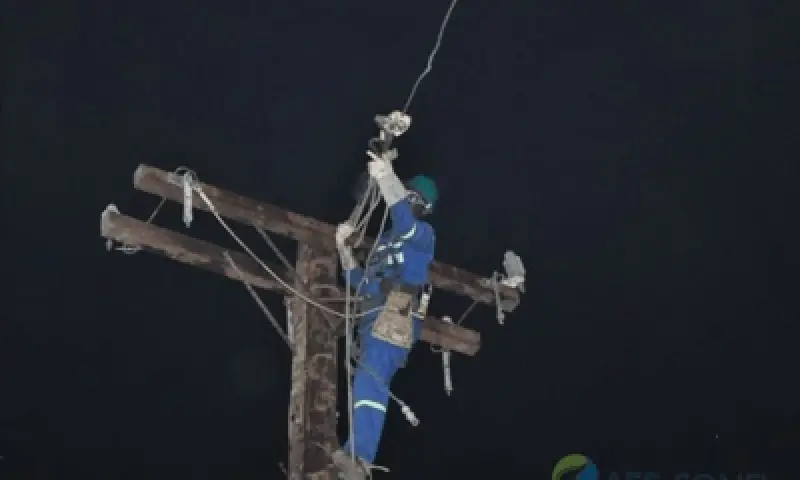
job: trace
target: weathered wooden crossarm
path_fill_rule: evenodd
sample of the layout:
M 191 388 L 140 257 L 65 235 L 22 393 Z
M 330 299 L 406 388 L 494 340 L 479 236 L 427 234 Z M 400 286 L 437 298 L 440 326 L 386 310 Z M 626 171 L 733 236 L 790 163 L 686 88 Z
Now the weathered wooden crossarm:
M 201 182 L 200 187 L 214 205 L 221 216 L 252 226 L 292 238 L 301 243 L 324 248 L 335 248 L 334 240 L 335 226 L 298 214 Z M 495 293 L 488 279 L 450 265 L 434 262 L 430 270 L 430 279 L 433 285 L 440 289 L 471 298 L 479 302 L 491 305 L 495 303 Z M 183 202 L 183 192 L 179 178 L 170 173 L 151 166 L 140 165 L 134 175 L 134 187 L 139 190 L 177 202 Z M 500 285 L 498 292 L 505 310 L 512 311 L 519 303 L 519 292 L 515 289 Z M 209 212 L 208 206 L 198 196 L 194 195 L 193 206 Z
M 220 274 L 235 280 L 244 280 L 254 286 L 262 289 L 276 291 L 286 294 L 290 293 L 282 284 L 273 278 L 255 261 L 248 255 L 235 251 L 228 250 L 208 242 L 144 222 L 135 218 L 108 209 L 102 214 L 101 225 L 101 235 L 106 238 L 162 255 L 182 263 Z M 467 355 L 475 355 L 480 347 L 480 333 L 455 325 L 451 325 L 431 315 L 425 318 L 421 339 L 426 342 Z M 271 270 L 277 274 L 291 286 L 292 282 L 284 267 L 268 264 Z M 226 252 L 236 264 L 244 278 L 232 267 L 225 257 Z M 328 303 L 328 307 L 341 311 L 342 307 L 341 303 Z

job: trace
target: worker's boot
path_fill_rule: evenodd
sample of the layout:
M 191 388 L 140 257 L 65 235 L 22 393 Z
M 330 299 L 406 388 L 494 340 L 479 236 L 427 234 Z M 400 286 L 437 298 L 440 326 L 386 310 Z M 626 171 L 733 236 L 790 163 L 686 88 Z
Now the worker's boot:
M 351 458 L 343 449 L 339 449 L 334 451 L 331 456 L 334 464 L 340 472 L 340 478 L 347 480 L 366 480 L 366 474 L 364 470 L 355 459 Z

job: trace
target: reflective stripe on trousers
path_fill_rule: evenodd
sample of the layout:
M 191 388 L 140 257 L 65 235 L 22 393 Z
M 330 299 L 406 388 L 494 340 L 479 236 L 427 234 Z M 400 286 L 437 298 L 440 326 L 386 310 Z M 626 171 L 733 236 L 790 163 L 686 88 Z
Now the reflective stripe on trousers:
M 374 463 L 385 420 L 386 410 L 389 400 L 388 388 L 394 375 L 405 362 L 410 350 L 402 348 L 372 337 L 370 326 L 377 315 L 373 314 L 365 318 L 360 328 L 361 350 L 360 363 L 356 368 L 353 389 L 353 426 L 354 438 L 353 445 L 356 456 L 369 463 Z M 415 317 L 413 321 L 414 341 L 418 340 L 422 322 Z M 344 448 L 348 453 L 350 446 L 348 441 Z M 364 365 L 370 370 L 365 370 Z
M 371 400 L 362 399 L 358 401 L 354 404 L 354 409 L 357 409 L 361 407 L 366 407 L 375 409 L 385 413 L 386 411 L 386 406 L 378 402 Z

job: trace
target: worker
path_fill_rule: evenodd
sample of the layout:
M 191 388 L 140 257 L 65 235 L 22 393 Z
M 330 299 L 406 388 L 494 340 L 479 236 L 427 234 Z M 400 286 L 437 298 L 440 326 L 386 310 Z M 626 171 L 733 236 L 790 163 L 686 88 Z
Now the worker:
M 362 298 L 361 311 L 363 315 L 358 322 L 360 349 L 360 361 L 354 373 L 352 430 L 354 437 L 332 455 L 334 463 L 346 480 L 363 480 L 367 473 L 366 467 L 374 463 L 389 400 L 389 385 L 394 375 L 405 362 L 412 346 L 420 337 L 421 323 L 424 313 L 419 310 L 420 296 L 428 282 L 428 269 L 434 257 L 435 234 L 432 226 L 421 219 L 432 212 L 438 197 L 436 185 L 430 178 L 420 175 L 414 177 L 404 185 L 397 177 L 388 158 L 373 155 L 368 165 L 368 173 L 375 181 L 389 209 L 391 228 L 379 238 L 373 254 L 364 268 L 359 267 L 346 240 L 355 232 L 352 225 L 345 223 L 337 227 L 336 240 L 344 275 Z M 351 450 L 356 458 L 350 458 Z

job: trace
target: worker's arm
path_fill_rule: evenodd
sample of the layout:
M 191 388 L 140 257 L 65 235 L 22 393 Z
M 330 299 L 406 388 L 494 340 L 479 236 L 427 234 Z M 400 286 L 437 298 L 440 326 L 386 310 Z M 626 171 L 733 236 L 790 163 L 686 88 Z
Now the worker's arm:
M 412 212 L 410 203 L 407 199 L 408 193 L 403 184 L 394 172 L 390 162 L 373 156 L 373 161 L 369 162 L 368 167 L 369 173 L 375 180 L 384 199 L 389 207 L 392 220 L 392 234 L 399 237 L 408 242 L 414 243 L 423 248 L 433 244 L 433 231 L 429 224 L 418 221 Z

